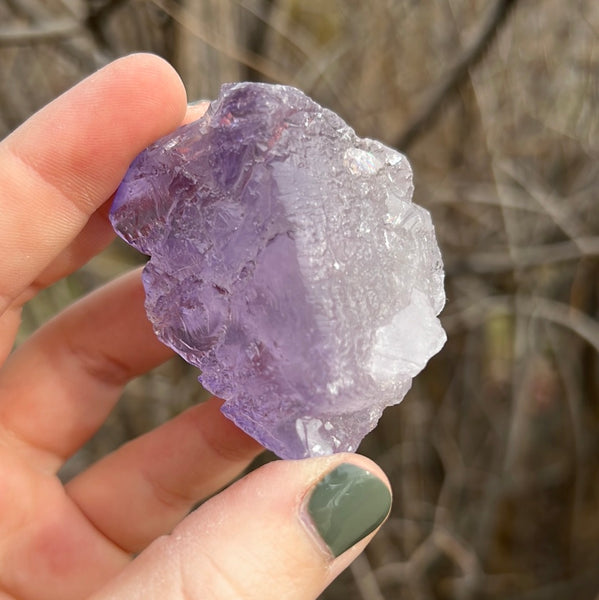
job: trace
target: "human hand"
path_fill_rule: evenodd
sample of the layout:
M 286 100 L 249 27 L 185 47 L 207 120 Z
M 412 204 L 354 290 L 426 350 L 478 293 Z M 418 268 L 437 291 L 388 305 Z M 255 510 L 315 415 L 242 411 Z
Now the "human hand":
M 186 515 L 195 502 L 214 493 L 239 473 L 262 448 L 221 415 L 217 399 L 192 408 L 162 426 L 120 448 L 63 486 L 56 475 L 58 469 L 102 424 L 128 380 L 169 358 L 172 353 L 157 341 L 145 317 L 139 271 L 128 274 L 70 306 L 9 355 L 19 323 L 21 308 L 36 292 L 80 267 L 114 238 L 106 217 L 110 198 L 135 155 L 154 140 L 200 114 L 188 109 L 182 84 L 172 69 L 157 57 L 136 55 L 112 63 L 43 109 L 0 144 L 0 363 L 0 567 L 0 600 L 136 599 L 313 599 L 359 554 L 389 511 L 390 496 L 384 475 L 372 462 L 353 454 L 298 461 L 279 461 L 257 470 Z

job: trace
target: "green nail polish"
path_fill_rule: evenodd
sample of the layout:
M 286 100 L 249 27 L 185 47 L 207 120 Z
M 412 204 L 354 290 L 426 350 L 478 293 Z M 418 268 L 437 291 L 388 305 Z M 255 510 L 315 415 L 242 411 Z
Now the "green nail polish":
M 340 555 L 378 527 L 388 515 L 391 505 L 391 495 L 387 487 L 381 480 L 370 473 L 352 464 L 341 464 L 321 480 L 315 487 L 308 501 L 307 510 L 314 526 L 335 557 Z

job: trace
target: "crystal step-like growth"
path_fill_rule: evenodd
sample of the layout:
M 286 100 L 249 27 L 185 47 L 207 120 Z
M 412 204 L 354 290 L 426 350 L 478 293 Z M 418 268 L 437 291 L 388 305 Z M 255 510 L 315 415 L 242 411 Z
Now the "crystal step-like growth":
M 364 435 L 374 428 L 384 407 L 400 402 L 410 387 L 412 379 L 446 340 L 437 316 L 445 303 L 442 262 L 429 212 L 411 202 L 413 187 L 411 170 L 406 157 L 378 142 L 359 138 L 338 115 L 320 106 L 294 87 L 253 83 L 226 84 L 203 117 L 152 144 L 134 160 L 116 194 L 110 216 L 117 233 L 150 259 L 143 272 L 147 313 L 158 337 L 201 371 L 202 386 L 226 401 L 222 409 L 237 425 L 284 459 L 355 450 Z

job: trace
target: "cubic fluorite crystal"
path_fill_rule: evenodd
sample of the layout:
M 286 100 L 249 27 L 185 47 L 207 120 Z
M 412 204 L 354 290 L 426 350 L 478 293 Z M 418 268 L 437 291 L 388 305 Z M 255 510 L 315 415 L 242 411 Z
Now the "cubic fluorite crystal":
M 444 306 L 443 267 L 429 212 L 411 202 L 413 187 L 410 166 L 404 156 L 378 142 L 357 137 L 341 118 L 292 87 L 253 83 L 225 84 L 205 116 L 151 145 L 135 159 L 118 190 L 110 213 L 115 230 L 131 245 L 151 257 L 143 272 L 147 313 L 159 338 L 200 370 L 202 386 L 226 401 L 222 410 L 236 424 L 282 458 L 296 458 L 355 450 L 364 435 L 374 428 L 384 407 L 400 402 L 414 377 L 443 345 L 446 337 L 436 316 Z

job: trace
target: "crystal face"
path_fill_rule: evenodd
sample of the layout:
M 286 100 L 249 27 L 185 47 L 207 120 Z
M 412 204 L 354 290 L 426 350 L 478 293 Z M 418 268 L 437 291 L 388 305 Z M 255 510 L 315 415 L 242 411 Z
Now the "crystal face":
M 147 313 L 158 337 L 201 371 L 200 380 L 204 387 L 226 401 L 222 410 L 236 424 L 282 458 L 297 458 L 355 450 L 364 435 L 374 428 L 384 408 L 402 400 L 412 380 L 447 339 L 437 317 L 444 304 L 443 267 L 429 212 L 411 202 L 413 189 L 411 169 L 404 156 L 376 141 L 358 138 L 338 115 L 320 106 L 294 87 L 255 83 L 225 84 L 205 116 L 151 145 L 135 159 L 118 190 L 111 211 L 111 222 L 120 236 L 150 259 L 143 272 Z

